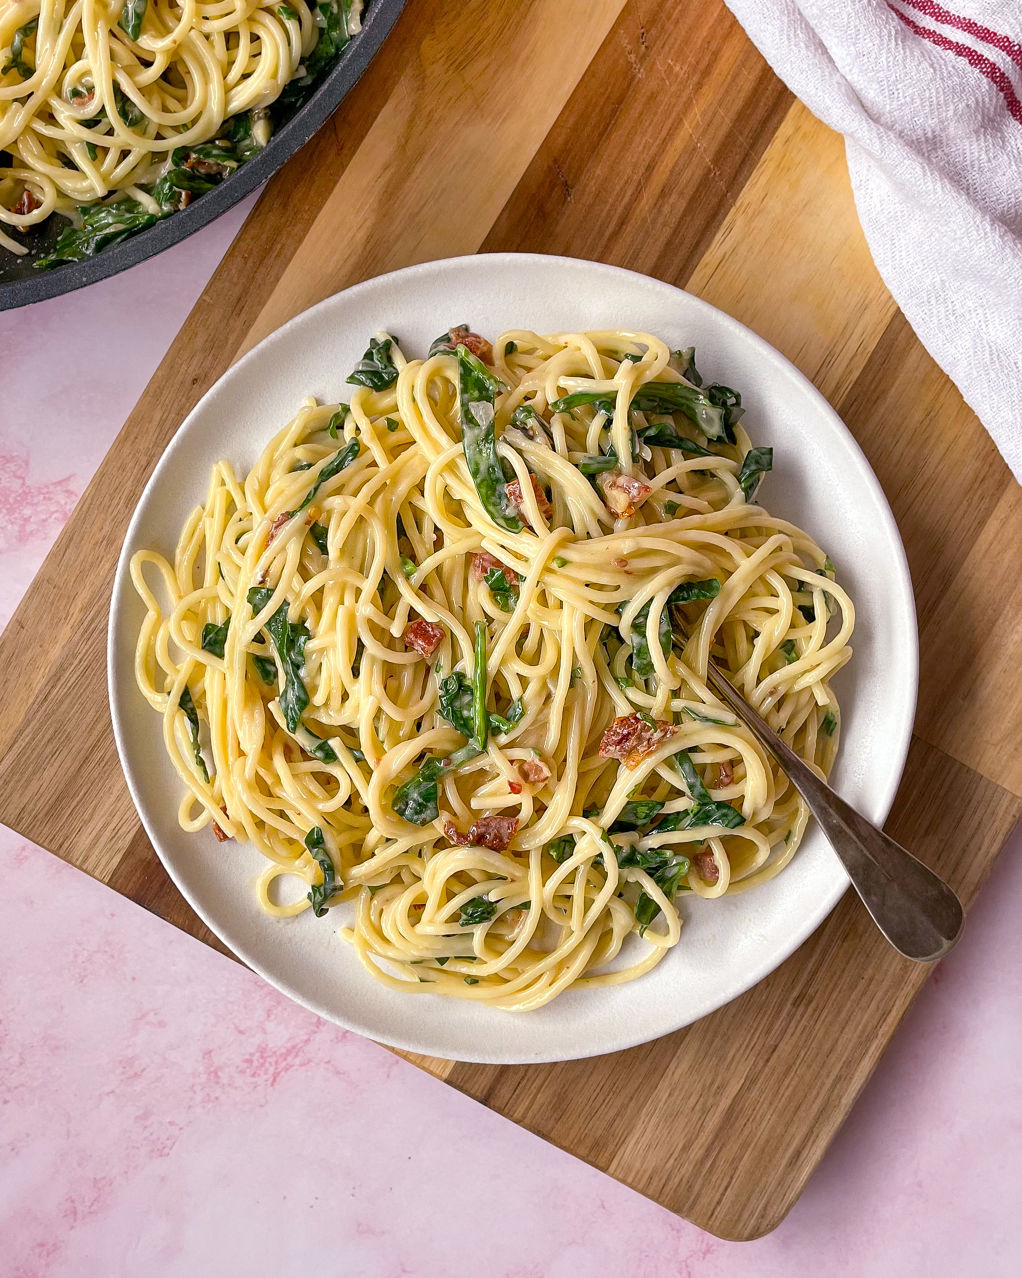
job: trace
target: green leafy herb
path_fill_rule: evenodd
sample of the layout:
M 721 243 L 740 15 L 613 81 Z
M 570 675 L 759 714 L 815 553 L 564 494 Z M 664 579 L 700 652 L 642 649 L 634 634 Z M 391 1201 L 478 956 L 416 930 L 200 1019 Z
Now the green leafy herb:
M 287 108 L 305 97 L 303 90 L 308 86 L 320 80 L 351 39 L 349 24 L 351 0 L 318 0 L 313 10 L 319 37 L 312 51 L 302 59 L 304 74 L 294 77 L 284 89 L 279 100 Z
M 324 555 L 328 555 L 328 528 L 319 522 L 314 522 L 310 527 L 310 534 L 316 546 Z
M 472 742 L 481 753 L 486 748 L 489 729 L 489 718 L 486 706 L 487 676 L 487 634 L 485 621 L 476 621 L 475 626 L 473 689 L 473 730 L 471 734 Z
M 684 830 L 704 826 L 720 826 L 731 829 L 744 824 L 744 818 L 740 812 L 728 803 L 712 799 L 687 751 L 678 751 L 674 757 L 684 777 L 690 795 L 695 805 L 686 812 L 669 813 L 657 827 L 658 831 Z
M 490 731 L 508 732 L 521 721 L 524 715 L 524 703 L 521 697 L 517 697 L 509 706 L 506 715 L 501 715 L 495 712 L 490 712 L 489 717 Z
M 459 923 L 461 927 L 475 926 L 488 921 L 498 913 L 498 905 L 484 896 L 479 896 L 471 900 L 462 906 L 459 913 Z
M 463 978 L 465 984 L 471 986 L 476 985 L 480 983 L 479 979 L 471 976 L 466 976 Z
M 552 562 L 554 567 L 559 569 L 565 567 L 570 562 L 564 557 L 559 555 L 554 557 Z
M 827 574 L 836 574 L 836 568 L 829 555 L 824 558 L 823 571 Z
M 123 199 L 115 202 L 83 206 L 79 210 L 82 223 L 81 227 L 68 226 L 62 231 L 52 252 L 38 259 L 34 265 L 43 269 L 65 262 L 83 260 L 106 248 L 118 243 L 157 222 L 161 215 L 151 213 L 134 199 Z
M 389 433 L 395 433 L 400 427 L 400 422 L 397 418 L 386 417 L 385 420 L 386 427 Z
M 282 4 L 277 7 L 276 11 L 279 17 L 286 21 L 299 21 L 299 15 L 290 5 Z
M 333 457 L 319 472 L 316 480 L 304 499 L 291 514 L 296 514 L 310 505 L 322 485 L 354 462 L 360 453 L 360 444 L 358 439 L 354 438 L 336 453 Z
M 611 828 L 615 831 L 626 829 L 635 829 L 648 825 L 658 815 L 664 806 L 664 801 L 649 799 L 642 799 L 626 802 Z
M 631 635 L 632 657 L 631 661 L 633 672 L 641 678 L 646 679 L 654 673 L 655 668 L 647 636 L 647 625 L 651 606 L 653 601 L 649 600 L 636 614 L 632 624 Z M 666 605 L 661 611 L 658 623 L 658 640 L 661 651 L 665 656 L 669 653 L 673 644 L 674 632 Z
M 302 749 L 311 756 L 324 763 L 338 763 L 338 756 L 328 741 L 320 739 L 310 732 L 309 734 L 317 744 L 313 745 L 302 744 Z
M 517 353 L 518 349 L 517 344 L 512 340 L 510 340 L 505 343 L 504 354 L 505 359 L 512 354 Z
M 411 578 L 417 570 L 417 566 L 413 560 L 405 554 L 400 554 L 400 561 L 403 575 L 407 578 Z
M 391 806 L 396 813 L 411 823 L 422 826 L 438 818 L 438 782 L 441 777 L 459 768 L 480 754 L 479 749 L 471 741 L 444 760 L 434 756 L 427 758 L 416 773 L 395 791 Z
M 336 875 L 333 861 L 326 848 L 322 829 L 316 826 L 309 831 L 304 840 L 307 849 L 320 866 L 322 873 L 322 883 L 313 887 L 307 895 L 316 917 L 321 917 L 327 913 L 328 907 L 327 902 L 337 889 Z
M 508 497 L 505 477 L 496 445 L 495 423 L 495 401 L 501 385 L 463 344 L 456 348 L 459 371 L 459 399 L 464 453 L 467 465 L 481 503 L 494 522 L 507 531 L 519 532 L 523 526 Z
M 679 412 L 688 417 L 707 438 L 734 442 L 733 427 L 742 416 L 741 397 L 731 389 L 715 384 L 702 389 L 685 383 L 662 383 L 653 381 L 643 384 L 636 392 L 631 405 L 634 409 L 645 412 L 673 413 Z
M 672 500 L 669 500 L 664 503 L 664 511 L 666 515 L 673 516 L 679 508 L 679 503 Z
M 609 471 L 615 468 L 619 462 L 615 451 L 611 450 L 607 455 L 589 455 L 582 458 L 577 465 L 581 474 L 589 476 Z
M 684 707 L 683 712 L 698 721 L 710 724 L 725 726 L 735 726 L 734 721 L 728 721 L 706 715 L 689 707 Z
M 343 426 L 351 412 L 349 404 L 340 404 L 338 408 L 331 417 L 327 427 L 329 435 L 334 439 L 338 438 L 338 433 L 343 427 Z
M 369 346 L 364 355 L 347 379 L 348 383 L 364 386 L 374 391 L 381 391 L 390 387 L 397 381 L 398 371 L 392 357 L 394 343 L 392 338 L 386 337 L 382 340 L 374 337 L 370 339 Z
M 519 587 L 510 583 L 504 570 L 499 568 L 491 568 L 484 573 L 484 581 L 490 590 L 495 602 L 505 612 L 513 611 L 519 599 Z
M 656 424 L 640 432 L 640 440 L 647 445 L 679 450 L 690 455 L 712 457 L 718 456 L 697 442 L 679 434 L 669 426 Z
M 264 657 L 254 654 L 250 654 L 258 674 L 264 683 L 271 685 L 276 685 L 277 681 L 277 667 L 273 659 Z
M 799 654 L 794 640 L 787 640 L 780 645 L 780 650 L 783 655 L 786 664 L 791 664 L 799 660 Z
M 588 392 L 584 391 L 574 392 L 551 403 L 550 408 L 552 412 L 569 412 L 580 406 L 591 406 L 595 413 L 603 413 L 609 416 L 613 416 L 615 407 L 615 397 L 605 390 Z
M 143 21 L 149 0 L 125 0 L 121 13 L 118 24 L 128 35 L 132 40 L 137 41 L 140 35 Z
M 627 361 L 635 363 L 641 362 L 643 357 L 642 355 L 628 352 L 623 353 L 623 361 Z
M 288 619 L 288 605 L 285 600 L 266 622 L 265 626 L 275 646 L 284 676 L 284 687 L 280 694 L 280 704 L 288 729 L 293 733 L 297 730 L 304 710 L 308 704 L 308 694 L 301 676 L 304 663 L 304 651 L 311 634 L 304 624 L 292 624 Z M 247 600 L 257 615 L 268 603 L 273 593 L 268 587 L 253 587 L 248 591 Z
M 185 715 L 189 726 L 189 733 L 195 762 L 203 777 L 204 781 L 209 782 L 209 774 L 205 762 L 201 753 L 199 735 L 199 720 L 197 711 L 188 686 L 186 684 L 179 697 L 179 706 Z
M 831 736 L 834 732 L 837 726 L 837 719 L 833 712 L 828 710 L 823 719 L 821 725 L 821 729 L 827 736 Z
M 668 604 L 674 605 L 715 598 L 719 593 L 722 586 L 718 578 L 713 578 L 699 581 L 683 582 L 672 591 L 668 599 Z
M 661 889 L 668 900 L 672 901 L 677 893 L 681 878 L 688 874 L 690 867 L 688 859 L 684 857 L 677 857 L 671 864 L 650 872 L 650 876 Z M 644 891 L 636 901 L 635 914 L 641 936 L 661 912 L 660 906 Z
M 690 347 L 685 349 L 675 351 L 674 355 L 678 362 L 678 370 L 683 377 L 696 386 L 702 386 L 703 380 L 695 365 L 695 347 Z
M 752 502 L 764 474 L 772 469 L 773 448 L 768 447 L 751 448 L 746 454 L 737 475 L 738 482 L 745 496 L 747 502 Z
M 201 638 L 201 648 L 219 658 L 223 658 L 226 640 L 230 624 L 230 616 L 220 626 L 215 623 L 206 623 L 203 628 Z
M 10 52 L 10 59 L 2 66 L 2 74 L 15 70 L 23 80 L 28 79 L 34 74 L 35 67 L 25 61 L 24 52 L 25 41 L 37 31 L 39 21 L 38 16 L 16 30 L 13 36 Z
M 535 438 L 541 426 L 545 424 L 542 418 L 531 404 L 523 403 L 514 410 L 511 420 L 511 425 L 524 433 L 530 438 Z
M 556 863 L 560 864 L 570 859 L 575 851 L 575 837 L 569 834 L 558 837 L 546 845 L 545 850 Z

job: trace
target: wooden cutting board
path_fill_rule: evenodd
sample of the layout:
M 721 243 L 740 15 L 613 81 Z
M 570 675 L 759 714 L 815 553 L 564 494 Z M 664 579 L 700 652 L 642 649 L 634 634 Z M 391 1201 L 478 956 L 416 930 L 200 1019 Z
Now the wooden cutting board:
M 924 352 L 877 275 L 856 219 L 840 139 L 814 120 L 778 82 L 721 3 L 677 0 L 419 0 L 409 6 L 379 59 L 330 124 L 270 185 L 170 350 L 0 641 L 4 704 L 0 722 L 0 819 L 210 945 L 218 944 L 176 893 L 140 830 L 114 752 L 106 695 L 104 644 L 112 572 L 127 522 L 156 459 L 193 403 L 242 352 L 299 310 L 365 277 L 422 260 L 482 250 L 533 250 L 602 259 L 684 286 L 741 319 L 792 359 L 828 395 L 863 447 L 890 498 L 909 553 L 920 619 L 922 674 L 916 734 L 889 829 L 972 899 L 1022 809 L 1022 754 L 1014 741 L 1022 700 L 1017 670 L 1022 609 L 1022 494 L 961 396 Z M 782 968 L 734 1003 L 686 1030 L 626 1053 L 575 1063 L 506 1069 L 416 1058 L 421 1067 L 720 1236 L 747 1240 L 773 1228 L 790 1207 L 869 1076 L 926 973 L 887 949 L 856 900 L 849 897 Z

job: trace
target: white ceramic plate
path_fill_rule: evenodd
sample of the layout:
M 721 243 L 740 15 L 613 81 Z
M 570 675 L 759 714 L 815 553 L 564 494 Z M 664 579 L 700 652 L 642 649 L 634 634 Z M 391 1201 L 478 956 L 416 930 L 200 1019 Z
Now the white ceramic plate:
M 566 993 L 539 1011 L 512 1015 L 469 1002 L 393 992 L 372 981 L 326 919 L 272 920 L 259 911 L 252 885 L 264 862 L 253 849 L 182 832 L 175 821 L 181 786 L 163 751 L 159 720 L 136 689 L 131 663 L 143 611 L 128 578 L 128 558 L 143 545 L 171 553 L 187 513 L 204 498 L 210 466 L 226 455 L 243 474 L 305 395 L 346 399 L 345 377 L 380 328 L 398 336 L 407 354 L 422 355 L 437 332 L 462 321 L 492 338 L 511 326 L 545 331 L 626 328 L 655 332 L 676 348 L 695 344 L 702 374 L 738 388 L 749 411 L 744 423 L 756 444 L 773 445 L 775 462 L 761 493 L 770 511 L 805 527 L 832 558 L 858 609 L 853 657 L 836 684 L 843 709 L 842 742 L 833 781 L 841 794 L 877 823 L 889 812 L 904 764 L 914 715 L 917 680 L 917 641 L 912 591 L 902 544 L 882 491 L 857 445 L 826 401 L 789 362 L 738 322 L 700 300 L 658 281 L 605 265 L 556 257 L 504 254 L 431 262 L 365 282 L 311 308 L 255 347 L 210 390 L 186 420 L 156 468 L 128 529 L 114 584 L 109 635 L 109 687 L 116 740 L 127 781 L 148 835 L 172 878 L 197 913 L 235 953 L 276 987 L 323 1016 L 387 1044 L 430 1055 L 480 1062 L 518 1063 L 577 1058 L 626 1048 L 680 1028 L 735 998 L 779 965 L 822 921 L 846 889 L 847 877 L 821 834 L 812 827 L 791 865 L 777 878 L 752 892 L 713 902 L 685 901 L 682 941 L 651 974 L 619 987 Z

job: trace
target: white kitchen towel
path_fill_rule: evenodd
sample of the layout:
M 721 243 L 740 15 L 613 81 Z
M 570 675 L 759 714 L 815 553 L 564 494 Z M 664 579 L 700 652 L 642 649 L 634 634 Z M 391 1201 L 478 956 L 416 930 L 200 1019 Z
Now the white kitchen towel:
M 821 120 L 843 134 L 858 213 L 879 272 L 926 348 L 953 380 L 992 436 L 1016 477 L 1022 481 L 1022 0 L 948 0 L 949 7 L 931 0 L 726 0 L 733 12 L 778 75 Z

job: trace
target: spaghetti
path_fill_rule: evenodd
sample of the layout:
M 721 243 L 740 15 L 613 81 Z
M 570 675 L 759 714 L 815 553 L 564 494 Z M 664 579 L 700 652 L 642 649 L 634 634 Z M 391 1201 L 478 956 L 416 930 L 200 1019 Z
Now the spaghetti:
M 172 560 L 150 549 L 134 554 L 130 574 L 147 610 L 137 645 L 137 683 L 163 718 L 164 743 L 186 791 L 178 814 L 182 828 L 252 843 L 268 861 L 256 888 L 264 911 L 279 918 L 353 903 L 344 934 L 374 977 L 403 992 L 446 994 L 516 1011 L 541 1006 L 569 987 L 625 982 L 651 969 L 679 939 L 685 894 L 713 900 L 774 877 L 793 857 L 808 822 L 805 805 L 774 762 L 706 687 L 710 656 L 801 756 L 825 776 L 837 751 L 839 711 L 828 681 L 848 659 L 854 609 L 826 557 L 805 533 L 755 504 L 756 486 L 773 459 L 742 430 L 740 396 L 725 386 L 703 384 L 692 357 L 643 332 L 505 333 L 494 347 L 461 327 L 436 340 L 427 359 L 406 361 L 394 340 L 380 333 L 354 372 L 351 405 L 306 402 L 241 480 L 226 460 L 214 466 L 205 502 L 189 516 Z

